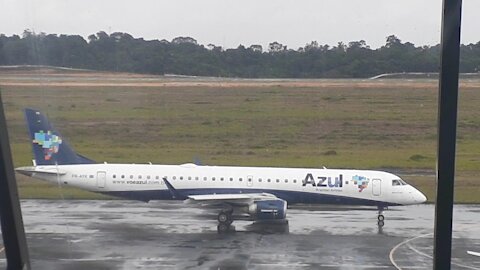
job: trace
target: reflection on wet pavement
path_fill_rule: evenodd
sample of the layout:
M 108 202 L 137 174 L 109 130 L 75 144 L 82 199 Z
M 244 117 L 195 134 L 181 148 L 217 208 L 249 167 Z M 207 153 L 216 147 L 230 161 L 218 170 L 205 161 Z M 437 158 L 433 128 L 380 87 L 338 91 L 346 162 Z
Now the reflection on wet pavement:
M 288 223 L 273 224 L 257 222 L 236 221 L 227 233 L 217 233 L 216 213 L 210 213 L 208 209 L 194 208 L 181 202 L 155 202 L 147 203 L 128 201 L 68 201 L 26 200 L 21 202 L 33 269 L 236 269 L 371 269 L 376 268 L 393 269 L 393 263 L 403 268 L 432 269 L 432 257 L 434 205 L 425 205 L 393 208 L 385 213 L 385 227 L 379 228 L 376 224 L 377 212 L 373 209 L 354 209 L 296 207 L 288 210 Z M 454 269 L 466 266 L 472 269 L 480 269 L 480 262 L 477 257 L 467 254 L 467 250 L 480 251 L 480 206 L 470 205 L 455 206 L 453 253 Z M 0 267 L 5 265 L 4 255 L 0 254 Z

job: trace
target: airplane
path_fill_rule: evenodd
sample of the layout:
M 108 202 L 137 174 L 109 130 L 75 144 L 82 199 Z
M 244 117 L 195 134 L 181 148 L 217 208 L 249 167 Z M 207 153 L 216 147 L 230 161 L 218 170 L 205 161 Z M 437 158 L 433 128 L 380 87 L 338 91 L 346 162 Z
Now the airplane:
M 384 226 L 383 210 L 391 206 L 421 204 L 427 200 L 424 194 L 395 175 L 384 171 L 312 168 L 241 167 L 237 166 L 202 166 L 190 163 L 178 165 L 130 164 L 113 164 L 96 162 L 75 152 L 66 140 L 57 132 L 43 113 L 37 110 L 26 108 L 25 113 L 34 155 L 33 166 L 15 168 L 18 173 L 62 185 L 66 185 L 113 196 L 147 202 L 151 200 L 182 200 L 202 206 L 217 208 L 220 210 L 217 216 L 219 232 L 228 230 L 234 220 L 269 221 L 286 221 L 287 205 L 296 204 L 323 204 L 373 206 L 378 209 L 378 226 Z

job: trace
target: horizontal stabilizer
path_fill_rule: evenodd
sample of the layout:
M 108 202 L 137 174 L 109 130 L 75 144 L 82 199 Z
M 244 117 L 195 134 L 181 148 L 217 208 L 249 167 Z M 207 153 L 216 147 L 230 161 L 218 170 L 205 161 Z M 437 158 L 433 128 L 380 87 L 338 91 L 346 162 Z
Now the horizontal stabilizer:
M 15 171 L 24 175 L 31 176 L 32 176 L 35 174 L 46 174 L 59 175 L 63 175 L 67 173 L 64 171 L 58 170 L 58 169 L 54 167 L 44 168 L 37 166 L 34 167 L 20 167 L 15 169 Z

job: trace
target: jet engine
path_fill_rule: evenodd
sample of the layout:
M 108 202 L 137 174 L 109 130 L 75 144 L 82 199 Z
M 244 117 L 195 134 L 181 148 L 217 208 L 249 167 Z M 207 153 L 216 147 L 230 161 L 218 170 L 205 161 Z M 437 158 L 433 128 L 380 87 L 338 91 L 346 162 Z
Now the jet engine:
M 278 199 L 274 200 L 264 200 L 256 201 L 248 207 L 248 211 L 251 216 L 256 220 L 281 220 L 286 218 L 287 207 L 287 203 L 285 200 Z

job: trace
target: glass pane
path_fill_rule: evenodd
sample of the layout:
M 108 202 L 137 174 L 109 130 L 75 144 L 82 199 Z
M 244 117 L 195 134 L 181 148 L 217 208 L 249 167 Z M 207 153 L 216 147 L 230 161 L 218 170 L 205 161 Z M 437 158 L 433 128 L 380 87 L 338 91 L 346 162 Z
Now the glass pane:
M 0 239 L 1 239 L 0 243 L 1 243 L 0 246 L 0 268 L 5 269 L 7 265 L 6 264 L 5 253 L 5 249 L 3 245 L 3 241 L 2 233 L 0 231 Z
M 436 130 L 441 1 L 252 1 L 230 2 L 209 0 L 205 1 L 144 2 L 90 1 L 5 2 L 0 12 L 0 83 L 7 119 L 33 269 L 63 268 L 261 268 L 266 265 L 300 268 L 358 268 L 389 268 L 394 262 L 404 268 L 431 267 L 434 205 L 422 204 L 425 194 L 430 204 L 435 201 Z M 478 219 L 480 114 L 478 109 L 480 52 L 477 22 L 480 3 L 465 0 L 458 126 L 456 202 L 472 205 L 455 205 L 454 259 L 473 269 L 479 264 L 465 252 L 479 245 Z M 213 211 L 211 205 L 191 205 L 195 198 L 203 202 L 226 195 L 225 204 Z M 284 210 L 289 223 L 263 223 L 257 221 L 285 221 Z M 385 249 L 393 253 L 393 262 L 385 255 Z M 230 226 L 229 222 L 238 213 L 240 217 Z M 391 249 L 406 240 L 410 244 Z M 232 200 L 243 202 L 240 210 Z M 0 252 L 0 268 L 5 264 Z

